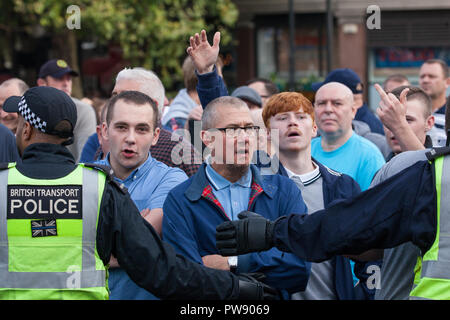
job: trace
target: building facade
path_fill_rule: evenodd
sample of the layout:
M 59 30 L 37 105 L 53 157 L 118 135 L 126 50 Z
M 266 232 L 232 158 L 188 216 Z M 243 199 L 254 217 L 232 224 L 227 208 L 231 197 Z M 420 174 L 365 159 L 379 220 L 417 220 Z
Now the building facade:
M 418 84 L 418 70 L 423 61 L 430 58 L 440 58 L 450 63 L 450 0 L 432 0 L 427 1 L 407 0 L 330 0 L 330 5 L 333 24 L 330 49 L 332 58 L 330 68 L 327 62 L 327 0 L 292 0 L 292 7 L 295 14 L 295 43 L 294 47 L 296 87 L 304 91 L 309 91 L 309 84 L 326 76 L 328 69 L 349 67 L 356 71 L 364 82 L 366 96 L 372 109 L 378 105 L 372 83 L 381 82 L 388 76 L 395 73 L 405 74 L 413 84 Z M 256 76 L 275 79 L 277 83 L 283 85 L 288 81 L 289 59 L 289 0 L 234 0 L 240 12 L 236 33 L 237 42 L 236 53 L 236 81 L 238 85 Z

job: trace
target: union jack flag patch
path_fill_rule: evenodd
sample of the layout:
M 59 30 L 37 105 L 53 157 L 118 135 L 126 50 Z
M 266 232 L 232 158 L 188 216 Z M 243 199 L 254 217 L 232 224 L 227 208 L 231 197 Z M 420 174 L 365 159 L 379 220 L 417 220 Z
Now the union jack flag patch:
M 31 227 L 32 237 L 58 236 L 57 235 L 56 219 L 51 219 L 53 220 L 32 220 L 31 223 Z

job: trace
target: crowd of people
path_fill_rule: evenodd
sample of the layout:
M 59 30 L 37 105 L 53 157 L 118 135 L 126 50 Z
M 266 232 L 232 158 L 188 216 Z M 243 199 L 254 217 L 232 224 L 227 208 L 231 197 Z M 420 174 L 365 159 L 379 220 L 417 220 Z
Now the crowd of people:
M 10 253 L 8 277 L 13 271 L 30 273 L 30 281 L 8 282 L 8 290 L 0 289 L 0 299 L 42 299 L 87 298 L 119 300 L 200 299 L 367 300 L 425 298 L 450 299 L 450 284 L 440 284 L 436 296 L 423 289 L 420 275 L 430 259 L 432 242 L 446 243 L 433 222 L 439 196 L 430 182 L 441 172 L 443 190 L 449 183 L 445 174 L 448 149 L 447 127 L 449 115 L 446 92 L 450 79 L 446 62 L 439 59 L 426 60 L 419 69 L 419 86 L 412 86 L 405 75 L 393 74 L 375 88 L 380 98 L 379 106 L 369 106 L 364 100 L 364 84 L 356 72 L 348 68 L 334 69 L 323 81 L 311 85 L 315 92 L 314 102 L 298 92 L 283 92 L 270 80 L 256 77 L 229 93 L 222 74 L 223 63 L 220 58 L 220 33 L 216 32 L 211 44 L 204 30 L 190 38 L 183 66 L 184 87 L 170 103 L 163 84 L 153 71 L 138 67 L 122 69 L 117 75 L 111 98 L 96 106 L 72 97 L 72 77 L 80 76 L 62 59 L 52 59 L 41 66 L 36 83 L 29 86 L 17 77 L 0 83 L 0 137 L 2 172 L 13 172 L 0 193 L 8 212 L 8 233 L 0 235 L 11 246 Z M 39 208 L 43 222 L 39 226 L 31 214 L 33 197 L 15 198 L 10 191 L 22 184 L 32 187 L 21 189 L 25 194 L 35 186 L 83 186 L 80 198 L 45 198 Z M 32 277 L 38 271 L 68 274 L 64 268 L 74 265 L 88 279 L 74 287 L 59 283 L 53 286 L 33 282 Z M 85 236 L 56 203 L 74 203 L 79 199 L 83 229 L 90 220 L 92 233 Z M 444 169 L 434 171 L 425 166 L 438 158 L 430 156 L 429 150 L 444 158 Z M 56 243 L 83 251 L 70 256 L 50 247 Z M 443 192 L 440 213 L 441 221 L 450 208 Z M 42 266 L 27 256 L 38 246 Z M 25 231 L 25 217 L 37 225 Z M 415 189 L 414 179 L 422 181 L 420 192 Z M 62 215 L 49 216 L 50 207 Z M 89 172 L 98 172 L 98 177 L 89 178 Z M 12 212 L 25 212 L 19 219 Z M 32 289 L 45 289 L 35 296 Z M 66 210 L 78 212 L 75 204 Z M 425 219 L 420 228 L 412 226 Z

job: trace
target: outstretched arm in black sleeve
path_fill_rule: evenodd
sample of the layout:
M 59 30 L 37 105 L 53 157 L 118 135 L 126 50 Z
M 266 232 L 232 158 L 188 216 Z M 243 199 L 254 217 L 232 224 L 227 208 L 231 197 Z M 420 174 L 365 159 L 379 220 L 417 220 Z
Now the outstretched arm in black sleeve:
M 135 283 L 162 299 L 213 299 L 217 300 L 230 299 L 274 299 L 277 294 L 274 290 L 251 277 L 238 277 L 230 272 L 207 268 L 191 261 L 180 255 L 168 244 L 162 241 L 151 225 L 143 219 L 127 192 L 123 191 L 113 183 L 107 183 L 101 205 L 97 237 L 97 250 L 103 262 L 107 264 L 112 253 L 116 256 L 120 265 Z
M 340 201 L 324 210 L 308 215 L 300 215 L 294 214 L 282 217 L 273 222 L 262 223 L 260 218 L 249 217 L 242 220 L 226 222 L 217 227 L 217 246 L 222 255 L 234 255 L 253 251 L 264 250 L 268 247 L 275 246 L 280 250 L 292 252 L 299 257 L 309 261 L 318 262 L 326 260 L 336 255 L 359 254 L 370 249 L 393 247 L 410 240 L 424 252 L 430 247 L 435 237 L 436 223 L 436 192 L 433 179 L 432 166 L 426 160 L 415 164 L 376 186 L 365 191 L 351 199 Z M 252 239 L 254 234 L 266 234 L 265 241 Z

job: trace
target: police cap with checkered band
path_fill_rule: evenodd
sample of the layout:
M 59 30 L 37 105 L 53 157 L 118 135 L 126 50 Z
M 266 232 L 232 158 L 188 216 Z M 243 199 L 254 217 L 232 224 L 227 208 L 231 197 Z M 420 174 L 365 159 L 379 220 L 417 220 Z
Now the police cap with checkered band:
M 16 112 L 34 127 L 44 133 L 58 136 L 64 138 L 69 138 L 73 137 L 73 132 L 77 119 L 77 112 L 75 104 L 71 98 L 64 92 L 52 87 L 41 86 L 28 89 L 23 96 L 11 96 L 3 103 L 3 110 L 6 112 Z M 54 128 L 63 120 L 68 121 L 71 125 L 72 129 L 69 131 L 59 131 Z

